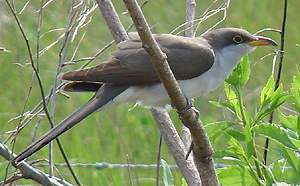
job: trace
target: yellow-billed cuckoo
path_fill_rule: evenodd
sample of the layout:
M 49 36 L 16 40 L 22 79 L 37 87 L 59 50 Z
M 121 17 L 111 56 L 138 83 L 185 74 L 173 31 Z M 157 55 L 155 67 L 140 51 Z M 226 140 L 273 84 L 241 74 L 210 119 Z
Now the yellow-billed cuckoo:
M 96 111 L 104 110 L 122 103 L 137 103 L 142 106 L 151 107 L 163 107 L 171 102 L 158 76 L 149 56 L 143 47 L 140 39 L 137 34 L 132 34 L 132 40 L 126 40 L 118 45 L 119 49 L 113 53 L 112 59 L 93 67 L 63 74 L 61 79 L 72 81 L 63 88 L 67 91 L 93 91 L 97 93 L 85 104 L 78 109 L 49 131 L 19 154 L 14 160 L 19 162 L 32 154 L 91 114 Z M 221 28 L 209 32 L 199 37 L 191 38 L 166 34 L 155 34 L 153 35 L 163 52 L 167 55 L 167 59 L 172 70 L 182 90 L 186 96 L 192 98 L 204 95 L 217 88 L 230 74 L 242 57 L 253 50 L 258 46 L 268 45 L 278 46 L 272 39 L 262 36 L 253 35 L 243 29 L 233 28 Z

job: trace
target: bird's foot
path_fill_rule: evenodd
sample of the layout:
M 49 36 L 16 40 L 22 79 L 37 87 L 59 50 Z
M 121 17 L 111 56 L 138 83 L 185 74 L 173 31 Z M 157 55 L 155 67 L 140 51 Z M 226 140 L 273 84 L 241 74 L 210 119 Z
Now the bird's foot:
M 193 107 L 193 99 L 189 98 L 188 96 L 184 94 L 185 97 L 187 102 L 187 106 L 183 109 L 182 110 L 178 110 L 173 104 L 171 101 L 171 105 L 173 109 L 177 109 L 177 112 L 179 115 L 184 113 L 188 110 Z
M 189 149 L 185 157 L 186 161 L 187 160 L 192 151 L 194 147 L 194 143 L 192 141 L 189 148 Z

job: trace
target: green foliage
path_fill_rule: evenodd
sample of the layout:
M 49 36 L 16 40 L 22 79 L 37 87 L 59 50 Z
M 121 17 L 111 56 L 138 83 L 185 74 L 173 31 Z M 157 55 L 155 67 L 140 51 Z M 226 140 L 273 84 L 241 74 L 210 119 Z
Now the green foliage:
M 248 58 L 248 54 L 241 59 L 241 63 L 235 68 L 231 74 L 226 80 L 227 83 L 230 84 L 236 88 L 238 92 L 240 92 L 242 91 L 242 87 L 246 84 L 249 79 L 250 73 L 251 73 L 250 69 L 250 65 L 251 63 Z
M 275 87 L 275 83 L 273 77 L 271 76 L 268 82 L 264 88 L 261 94 L 261 104 L 258 113 L 253 121 L 253 124 L 251 125 L 255 125 L 256 124 L 266 116 L 272 112 L 286 101 L 291 96 L 289 92 L 282 92 L 283 87 L 281 84 L 274 92 Z
M 253 178 L 251 175 L 249 168 L 247 168 L 244 166 L 231 166 L 229 167 L 217 169 L 217 173 L 219 178 L 220 183 L 224 186 L 234 186 L 249 185 L 253 185 Z
M 130 163 L 143 164 L 155 164 L 159 132 L 151 116 L 147 110 L 142 108 L 136 108 L 128 113 L 129 106 L 121 106 L 113 109 L 94 114 L 90 116 L 60 138 L 72 163 L 83 163 L 83 167 L 79 165 L 75 169 L 83 185 L 130 185 L 127 168 L 108 168 L 99 170 L 93 166 L 86 166 L 90 163 L 105 161 L 111 163 L 127 163 L 126 154 L 128 154 Z M 1 58 L 0 69 L 1 95 L 0 104 L 1 122 L 0 127 L 4 134 L 1 140 L 8 136 L 10 131 L 18 125 L 19 120 L 10 120 L 21 114 L 24 107 L 26 112 L 35 107 L 41 98 L 39 89 L 35 80 L 31 83 L 32 75 L 32 70 L 28 64 L 29 57 L 25 43 L 7 6 L 5 1 L 0 1 L 0 10 L 3 14 L 0 19 L 1 31 L 0 47 L 4 47 L 11 52 L 0 51 Z M 247 152 L 245 145 L 246 135 L 242 126 L 246 126 L 242 119 L 241 105 L 238 100 L 232 99 L 237 103 L 233 106 L 228 102 L 216 104 L 239 114 L 236 120 L 213 123 L 223 118 L 219 108 L 207 104 L 207 100 L 217 100 L 222 88 L 195 100 L 196 105 L 201 111 L 201 118 L 204 124 L 210 122 L 206 127 L 215 146 L 215 157 L 233 165 L 219 170 L 227 169 L 227 176 L 219 174 L 220 180 L 223 185 L 243 185 L 255 183 L 248 167 L 238 165 L 241 161 L 237 155 L 226 149 L 226 141 L 229 135 L 242 145 L 243 151 Z M 64 31 L 68 16 L 70 1 L 52 1 L 43 8 L 40 44 L 40 50 L 46 49 L 39 57 L 40 74 L 44 84 L 45 92 L 49 91 L 52 85 L 62 41 L 48 48 Z M 233 1 L 227 11 L 226 19 L 219 27 L 233 26 L 245 28 L 253 33 L 260 29 L 267 27 L 279 29 L 282 16 L 278 11 L 282 5 L 271 0 L 264 1 Z M 72 43 L 70 43 L 66 61 L 92 56 L 113 39 L 97 8 L 88 16 L 83 16 L 87 20 L 82 27 L 79 27 Z M 146 17 L 154 32 L 159 33 L 168 33 L 185 21 L 185 1 L 169 1 L 161 3 L 150 1 L 143 9 Z M 273 155 L 270 165 L 276 181 L 294 183 L 299 183 L 299 175 L 294 173 L 298 159 L 295 152 L 279 145 L 276 149 L 279 154 Z M 17 14 L 26 33 L 34 55 L 36 48 L 38 16 L 41 2 L 37 1 L 13 1 Z M 284 69 L 288 71 L 281 77 L 284 84 L 290 85 L 290 80 L 300 56 L 300 46 L 295 44 L 300 40 L 298 19 L 292 19 L 296 22 L 289 25 L 286 37 Z M 55 109 L 55 124 L 60 121 L 90 98 L 93 94 L 82 94 L 70 93 L 70 100 L 58 94 Z M 38 121 L 43 115 L 30 121 L 19 135 L 14 152 L 18 153 L 31 143 L 31 136 L 35 135 L 34 130 L 36 124 L 41 124 L 36 135 L 39 136 L 49 129 L 46 120 Z M 298 147 L 297 141 L 300 133 L 300 123 L 299 114 L 286 115 L 276 110 L 279 116 L 280 129 L 285 129 L 290 139 Z M 271 61 L 264 61 L 255 64 L 252 69 L 252 73 L 246 88 L 242 86 L 243 90 L 259 88 L 269 76 L 269 71 L 272 67 Z M 156 173 L 155 169 L 131 168 L 134 185 L 155 185 L 153 179 Z M 125 27 L 131 24 L 130 15 L 121 13 L 126 11 L 122 2 L 118 1 L 113 2 Z M 211 17 L 197 29 L 197 36 L 223 17 L 222 13 L 216 16 Z M 196 10 L 196 18 L 200 16 L 213 1 L 202 1 L 197 3 Z M 110 53 L 117 47 L 113 46 L 100 55 L 90 66 L 97 64 L 110 58 Z M 298 8 L 299 1 L 289 1 L 289 17 L 297 17 L 299 13 Z M 174 185 L 184 184 L 179 169 L 172 169 Z M 69 172 L 65 167 L 58 165 L 57 169 L 64 179 L 73 182 Z M 254 62 L 266 53 L 266 49 L 259 49 L 249 55 Z M 0 156 L 0 181 L 4 178 L 7 162 Z M 28 160 L 46 158 L 48 153 L 45 147 Z M 72 65 L 65 65 L 63 72 L 77 69 L 86 62 L 79 61 Z M 170 164 L 175 164 L 168 150 L 163 144 L 162 155 Z M 250 113 L 258 111 L 255 100 L 251 99 L 246 106 Z M 54 145 L 54 163 L 64 163 L 54 143 Z M 258 150 L 260 135 L 253 133 L 254 149 Z M 171 112 L 178 129 L 182 126 L 175 112 Z M 247 121 L 253 120 L 254 116 L 243 109 Z M 268 36 L 278 41 L 279 37 L 277 33 L 267 32 Z M 32 182 L 22 179 L 18 184 L 32 184 Z M 92 1 L 86 1 L 78 4 L 77 9 Z M 238 93 L 233 94 L 230 86 L 226 91 L 239 97 Z M 299 94 L 293 93 L 293 100 L 299 98 Z M 9 174 L 13 174 L 16 170 L 10 167 Z M 48 168 L 38 167 L 47 173 Z M 89 11 L 89 4 L 84 11 Z M 212 8 L 219 6 L 216 2 Z M 28 89 L 32 90 L 28 97 Z M 23 102 L 27 102 L 26 108 Z
M 291 92 L 283 91 L 283 86 L 281 85 L 276 89 L 272 75 L 261 92 L 260 100 L 260 104 L 256 109 L 255 114 L 250 115 L 243 100 L 243 89 L 249 78 L 250 72 L 250 62 L 246 56 L 240 62 L 235 70 L 225 82 L 225 93 L 228 101 L 219 103 L 215 102 L 210 102 L 219 107 L 228 109 L 235 115 L 239 122 L 220 122 L 207 125 L 207 130 L 211 139 L 215 140 L 219 137 L 224 136 L 228 144 L 227 150 L 216 151 L 215 156 L 219 161 L 231 165 L 225 168 L 218 169 L 218 176 L 222 185 L 251 185 L 255 182 L 255 185 L 288 185 L 287 182 L 299 184 L 299 180 L 295 182 L 288 179 L 286 175 L 291 173 L 295 177 L 299 177 L 300 166 L 298 154 L 300 145 L 299 137 L 299 107 L 300 77 L 299 70 L 293 80 Z M 281 155 L 280 162 L 277 158 L 270 163 L 271 168 L 264 165 L 264 161 L 259 154 L 259 140 L 267 138 L 274 142 L 275 147 L 268 147 L 275 149 Z M 291 97 L 294 99 L 293 104 L 297 110 L 298 114 L 294 115 L 285 116 L 278 108 Z M 279 114 L 279 124 L 272 124 L 265 122 L 265 117 L 275 111 Z M 242 128 L 240 132 L 231 128 L 236 126 Z M 218 124 L 220 124 L 220 129 L 216 129 Z M 284 168 L 289 166 L 289 170 Z M 233 178 L 235 181 L 232 183 Z M 215 130 L 212 128 L 215 126 Z
M 281 128 L 272 124 L 260 124 L 260 125 L 253 127 L 252 130 L 269 138 L 286 147 L 297 152 L 298 151 L 299 151 L 297 146 L 293 143 L 291 139 L 292 139 L 291 136 L 288 135 L 287 131 L 283 128 Z
M 165 186 L 173 186 L 173 179 L 171 171 L 169 167 L 169 166 L 165 160 L 161 159 L 163 170 L 163 182 Z
M 276 148 L 276 149 L 284 158 L 288 164 L 292 167 L 293 171 L 293 173 L 297 174 L 297 175 L 299 179 L 300 173 L 300 160 L 298 155 L 297 157 L 297 154 L 293 151 L 289 149 L 284 146 L 280 146 L 280 148 Z
M 291 91 L 293 95 L 294 102 L 293 102 L 295 107 L 298 111 L 299 113 L 300 111 L 300 73 L 297 67 L 297 71 L 295 77 L 294 75 L 292 86 Z
M 188 186 L 188 185 L 185 179 L 183 178 L 182 177 L 182 182 L 181 186 Z
M 205 125 L 205 129 L 210 139 L 210 141 L 213 141 L 221 135 L 225 129 L 226 129 L 233 125 L 237 124 L 239 123 L 235 122 L 223 121 L 225 122 L 220 122 L 212 123 Z

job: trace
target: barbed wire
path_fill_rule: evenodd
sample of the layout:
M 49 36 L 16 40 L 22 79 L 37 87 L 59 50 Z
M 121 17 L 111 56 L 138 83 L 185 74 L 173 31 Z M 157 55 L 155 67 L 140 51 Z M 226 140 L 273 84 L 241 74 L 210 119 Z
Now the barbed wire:
M 157 166 L 157 164 L 124 164 L 116 163 L 114 164 L 106 162 L 96 162 L 94 163 L 74 163 L 70 165 L 73 167 L 80 167 L 95 168 L 99 170 L 101 170 L 107 168 L 129 168 L 127 167 L 134 168 L 143 168 L 141 169 L 156 168 Z M 35 167 L 47 167 L 50 165 L 47 163 L 35 163 L 31 165 Z M 225 168 L 231 166 L 233 165 L 229 165 L 220 163 L 215 163 L 215 168 Z M 65 163 L 55 163 L 54 166 L 59 167 L 67 167 L 67 164 Z M 169 165 L 169 168 L 175 169 L 179 169 L 177 165 Z M 287 170 L 292 169 L 290 166 L 284 166 L 283 169 Z M 274 167 L 270 165 L 271 166 L 267 166 L 267 168 L 271 169 Z M 245 166 L 246 169 L 249 166 Z M 162 165 L 159 166 L 162 167 Z M 1 166 L 1 162 L 0 164 Z

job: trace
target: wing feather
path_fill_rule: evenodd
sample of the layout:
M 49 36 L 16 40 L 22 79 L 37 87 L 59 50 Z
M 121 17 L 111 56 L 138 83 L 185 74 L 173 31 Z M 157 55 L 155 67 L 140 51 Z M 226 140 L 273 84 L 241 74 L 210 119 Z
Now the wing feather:
M 158 76 L 149 56 L 142 46 L 142 42 L 135 36 L 135 39 L 122 42 L 118 45 L 119 49 L 112 53 L 113 57 L 110 61 L 102 63 L 94 67 L 66 73 L 62 75 L 62 79 L 73 81 L 96 82 L 100 82 L 124 85 L 128 85 L 156 83 L 159 82 Z M 197 38 L 190 38 L 165 34 L 155 34 L 154 36 L 163 52 L 167 55 L 170 66 L 177 80 L 181 80 L 190 79 L 198 76 L 207 71 L 212 66 L 215 59 L 214 53 L 209 44 L 203 39 L 201 37 Z

